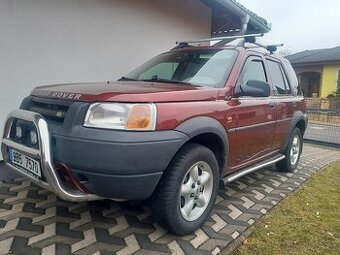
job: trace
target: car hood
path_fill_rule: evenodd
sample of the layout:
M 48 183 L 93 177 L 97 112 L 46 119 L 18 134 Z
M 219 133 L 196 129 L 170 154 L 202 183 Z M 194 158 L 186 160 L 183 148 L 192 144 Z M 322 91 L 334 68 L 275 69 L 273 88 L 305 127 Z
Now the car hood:
M 155 82 L 133 82 L 124 81 L 120 82 L 87 83 L 51 85 L 41 86 L 34 89 L 31 93 L 32 96 L 65 100 L 90 102 L 103 101 L 128 102 L 165 102 L 188 101 L 202 101 L 213 100 L 217 98 L 219 92 L 219 88 L 212 88 L 200 87 L 182 84 L 163 83 Z

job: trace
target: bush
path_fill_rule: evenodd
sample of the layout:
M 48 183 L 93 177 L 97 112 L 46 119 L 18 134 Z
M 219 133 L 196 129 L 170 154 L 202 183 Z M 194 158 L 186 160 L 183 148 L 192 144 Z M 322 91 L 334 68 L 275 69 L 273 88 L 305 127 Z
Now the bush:
M 340 89 L 339 87 L 336 91 L 328 95 L 327 98 L 335 98 L 340 99 Z

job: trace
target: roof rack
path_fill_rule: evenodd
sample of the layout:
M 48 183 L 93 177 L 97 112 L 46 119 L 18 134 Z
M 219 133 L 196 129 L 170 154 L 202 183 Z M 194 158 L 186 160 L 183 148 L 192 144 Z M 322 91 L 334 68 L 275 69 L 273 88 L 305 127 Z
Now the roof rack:
M 176 43 L 178 46 L 182 45 L 186 45 L 194 43 L 198 43 L 216 41 L 224 41 L 226 40 L 231 41 L 236 39 L 247 38 L 252 38 L 261 37 L 265 34 L 261 33 L 263 34 L 252 34 L 240 35 L 232 36 L 218 37 L 214 37 L 205 39 L 201 39 L 188 41 L 177 41 Z
M 284 45 L 283 43 L 279 44 L 265 45 L 255 42 L 251 42 L 251 43 L 256 45 L 257 46 L 265 49 L 271 53 L 269 54 L 272 54 L 277 51 L 278 46 L 279 47 L 283 47 Z
M 278 47 L 282 47 L 284 46 L 283 42 L 282 44 L 264 45 L 256 42 L 256 37 L 261 37 L 265 34 L 247 34 L 245 35 L 230 36 L 220 37 L 214 37 L 205 39 L 201 39 L 188 41 L 178 41 L 175 43 L 179 46 L 174 47 L 173 49 L 183 48 L 190 47 L 194 47 L 188 44 L 205 42 L 218 41 L 220 41 L 215 44 L 215 46 L 219 46 L 224 45 L 228 43 L 237 39 L 243 39 L 236 45 L 238 46 L 242 46 L 244 47 L 246 43 L 249 43 L 265 49 L 271 53 L 269 54 L 272 54 L 276 51 Z

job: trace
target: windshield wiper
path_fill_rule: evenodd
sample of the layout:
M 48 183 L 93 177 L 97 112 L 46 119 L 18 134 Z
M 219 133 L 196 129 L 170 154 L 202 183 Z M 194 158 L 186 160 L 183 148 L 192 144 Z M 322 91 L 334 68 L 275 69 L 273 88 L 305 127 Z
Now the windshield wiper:
M 188 85 L 195 86 L 197 85 L 194 85 L 188 82 L 180 81 L 176 80 L 172 80 L 157 78 L 154 78 L 150 79 L 144 79 L 140 81 L 149 82 L 153 82 L 168 83 L 179 84 L 183 84 Z
M 150 79 L 140 79 L 142 80 L 127 77 L 123 76 L 117 81 L 133 81 L 150 82 L 157 82 L 164 83 L 181 84 L 193 86 L 201 87 L 201 86 L 187 82 L 175 80 L 171 80 L 158 78 L 154 77 Z

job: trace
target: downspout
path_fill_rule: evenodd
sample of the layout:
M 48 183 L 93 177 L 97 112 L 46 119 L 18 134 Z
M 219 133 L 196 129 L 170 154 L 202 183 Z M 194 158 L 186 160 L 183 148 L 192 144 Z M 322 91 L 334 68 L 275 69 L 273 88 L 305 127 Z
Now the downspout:
M 246 15 L 242 15 L 240 18 L 241 23 L 241 27 L 237 32 L 232 35 L 235 36 L 245 35 L 248 28 L 248 24 L 250 19 L 250 17 L 247 13 Z M 213 45 L 218 46 L 222 46 L 234 40 L 235 39 L 225 39 Z
M 257 18 L 252 16 L 252 13 L 241 5 L 237 4 L 236 1 L 237 0 L 213 0 L 216 2 L 225 7 L 229 10 L 234 13 L 238 16 L 240 17 L 244 17 L 245 15 L 249 15 L 252 23 L 255 27 L 261 28 L 261 33 L 265 33 L 270 31 L 271 30 L 270 25 L 260 22 Z
M 239 31 L 233 35 L 239 36 L 237 35 L 242 35 L 246 34 L 247 28 L 248 30 L 248 25 L 250 18 L 251 17 L 247 14 L 243 16 L 240 19 L 241 23 L 241 27 Z

